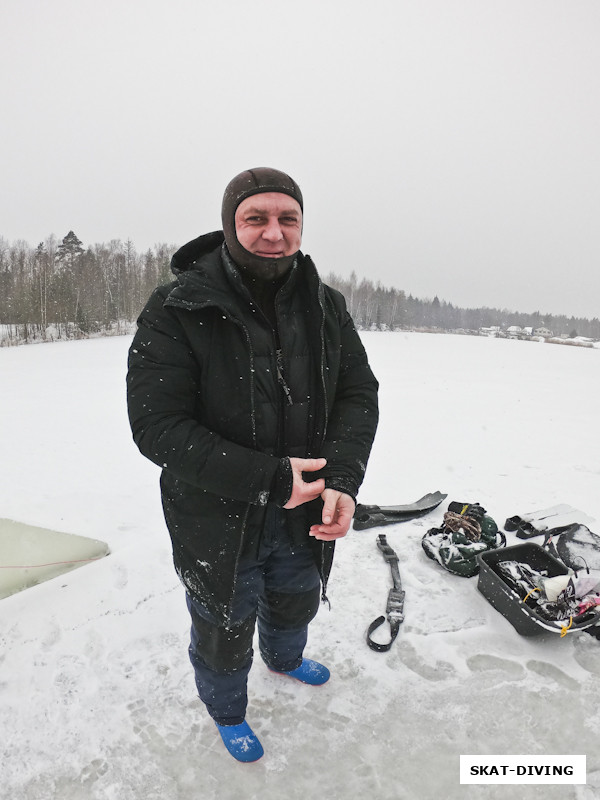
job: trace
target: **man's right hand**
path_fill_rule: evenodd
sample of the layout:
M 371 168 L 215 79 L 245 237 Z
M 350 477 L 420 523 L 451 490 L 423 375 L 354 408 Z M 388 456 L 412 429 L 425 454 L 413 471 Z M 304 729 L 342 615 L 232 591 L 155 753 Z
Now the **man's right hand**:
M 327 464 L 326 459 L 322 458 L 311 459 L 295 458 L 289 459 L 292 470 L 293 479 L 291 496 L 288 501 L 283 507 L 287 509 L 291 509 L 310 501 L 320 496 L 325 488 L 325 484 L 324 479 L 318 479 L 312 482 L 304 482 L 302 475 L 303 472 L 314 472 L 323 468 Z

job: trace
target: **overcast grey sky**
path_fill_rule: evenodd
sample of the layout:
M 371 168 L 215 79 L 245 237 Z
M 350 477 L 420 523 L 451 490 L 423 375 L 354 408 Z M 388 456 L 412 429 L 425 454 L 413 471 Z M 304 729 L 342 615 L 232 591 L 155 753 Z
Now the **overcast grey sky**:
M 0 111 L 2 115 L 0 234 L 10 241 L 24 239 L 34 246 L 52 233 L 61 238 L 72 228 L 85 244 L 131 238 L 139 251 L 159 242 L 179 244 L 220 226 L 220 202 L 225 183 L 244 168 L 266 165 L 286 170 L 299 182 L 305 197 L 304 251 L 312 254 L 321 272 L 356 273 L 421 297 L 435 296 L 461 306 L 488 306 L 592 317 L 600 315 L 600 2 L 596 0 L 349 0 L 222 0 L 0 0 Z

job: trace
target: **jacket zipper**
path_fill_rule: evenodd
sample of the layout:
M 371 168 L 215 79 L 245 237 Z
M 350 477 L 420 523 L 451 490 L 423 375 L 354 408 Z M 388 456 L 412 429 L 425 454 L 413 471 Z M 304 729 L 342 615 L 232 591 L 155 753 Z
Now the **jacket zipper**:
M 319 284 L 317 292 L 318 299 L 321 312 L 320 333 L 320 346 L 321 350 L 320 357 L 320 374 L 323 391 L 324 405 L 323 440 L 326 432 L 328 421 L 328 397 L 324 370 L 325 354 L 324 329 L 325 319 L 325 313 L 324 304 L 322 298 L 322 285 Z M 322 587 L 321 601 L 328 603 L 331 610 L 331 604 L 326 594 L 327 582 L 325 578 L 325 542 L 321 542 L 321 558 L 320 571 Z

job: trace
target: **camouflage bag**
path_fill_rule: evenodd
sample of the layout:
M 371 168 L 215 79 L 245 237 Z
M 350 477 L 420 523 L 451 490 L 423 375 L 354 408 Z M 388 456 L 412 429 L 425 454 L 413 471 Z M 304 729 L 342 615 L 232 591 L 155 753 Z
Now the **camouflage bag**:
M 506 537 L 498 528 L 495 522 L 478 503 L 470 504 L 451 502 L 446 513 L 441 527 L 429 529 L 422 539 L 422 546 L 427 556 L 436 561 L 447 570 L 463 577 L 472 577 L 479 572 L 478 553 L 506 546 Z

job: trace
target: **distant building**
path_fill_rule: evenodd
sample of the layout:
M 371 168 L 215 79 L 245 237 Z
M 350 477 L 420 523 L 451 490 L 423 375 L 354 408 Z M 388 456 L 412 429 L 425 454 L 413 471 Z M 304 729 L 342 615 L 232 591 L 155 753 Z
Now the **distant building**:
M 479 334 L 484 336 L 495 337 L 499 336 L 500 332 L 500 326 L 491 326 L 489 327 L 483 327 L 479 328 Z
M 534 335 L 538 336 L 547 337 L 552 337 L 552 331 L 544 327 L 539 327 L 534 330 Z

